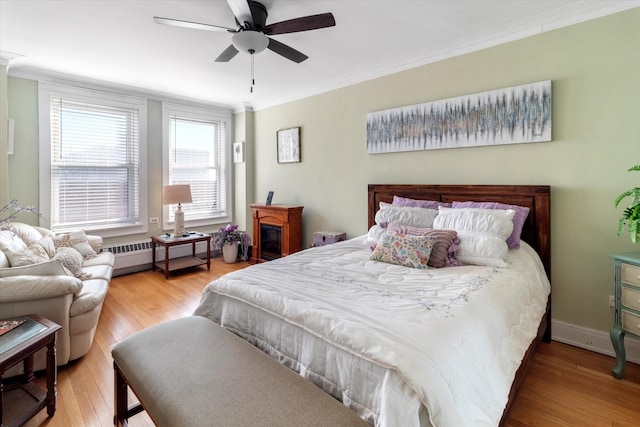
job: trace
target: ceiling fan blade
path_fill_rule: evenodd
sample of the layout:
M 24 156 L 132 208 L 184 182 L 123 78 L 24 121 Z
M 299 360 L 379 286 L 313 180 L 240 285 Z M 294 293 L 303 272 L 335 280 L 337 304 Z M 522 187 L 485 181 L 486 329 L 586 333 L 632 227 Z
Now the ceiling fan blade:
M 302 53 L 292 48 L 291 47 L 276 40 L 269 38 L 268 48 L 274 52 L 288 59 L 297 63 L 301 63 L 309 57 Z
M 206 24 L 193 22 L 161 17 L 154 17 L 155 22 L 160 24 L 180 27 L 203 30 L 221 32 L 236 32 L 236 30 L 231 28 L 224 27 L 210 24 Z
M 233 45 L 229 45 L 215 60 L 215 62 L 227 62 L 234 58 L 238 53 L 239 52 Z
M 244 27 L 247 22 L 252 29 L 253 26 L 253 18 L 249 4 L 247 0 L 226 0 L 231 10 L 237 21 L 238 25 Z
M 269 35 L 275 35 L 282 34 L 305 31 L 323 28 L 335 26 L 335 20 L 332 13 L 323 13 L 325 14 L 312 15 L 279 22 L 268 25 L 264 28 L 264 32 Z

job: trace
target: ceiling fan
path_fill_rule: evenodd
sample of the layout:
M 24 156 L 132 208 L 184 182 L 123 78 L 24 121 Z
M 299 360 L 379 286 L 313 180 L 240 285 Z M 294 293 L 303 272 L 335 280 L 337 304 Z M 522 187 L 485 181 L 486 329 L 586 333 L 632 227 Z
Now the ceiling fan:
M 305 60 L 309 57 L 293 48 L 268 36 L 305 31 L 335 26 L 335 20 L 332 13 L 326 13 L 296 18 L 266 25 L 268 13 L 265 5 L 253 0 L 226 0 L 235 17 L 236 27 L 232 28 L 210 24 L 206 24 L 161 17 L 154 17 L 155 21 L 160 24 L 212 31 L 233 33 L 231 44 L 216 58 L 215 62 L 227 62 L 234 58 L 240 51 L 253 55 L 268 49 L 292 61 L 299 63 Z

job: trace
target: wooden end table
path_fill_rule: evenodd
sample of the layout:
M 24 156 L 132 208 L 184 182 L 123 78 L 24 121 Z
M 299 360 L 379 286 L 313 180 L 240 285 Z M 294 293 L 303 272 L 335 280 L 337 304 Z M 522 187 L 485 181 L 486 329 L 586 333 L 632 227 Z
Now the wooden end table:
M 46 407 L 48 416 L 53 417 L 56 407 L 56 377 L 57 373 L 55 344 L 56 340 L 56 333 L 61 327 L 55 323 L 34 314 L 2 320 L 23 320 L 22 324 L 0 336 L 0 419 L 3 427 L 12 426 L 21 426 Z M 46 373 L 47 391 L 42 390 L 34 381 L 33 368 L 33 358 L 35 353 L 46 347 Z M 2 378 L 7 370 L 22 361 L 24 374 L 6 380 Z
M 187 236 L 176 237 L 164 235 L 160 236 L 151 236 L 152 246 L 152 272 L 157 268 L 163 271 L 167 279 L 170 271 L 207 264 L 207 270 L 210 270 L 210 250 L 211 252 L 210 244 L 211 236 L 208 234 L 200 233 Z M 190 256 L 173 259 L 169 258 L 169 250 L 172 246 L 192 244 L 192 255 Z M 196 242 L 206 242 L 206 260 L 196 256 Z M 164 262 L 156 262 L 156 245 L 164 246 L 165 250 Z

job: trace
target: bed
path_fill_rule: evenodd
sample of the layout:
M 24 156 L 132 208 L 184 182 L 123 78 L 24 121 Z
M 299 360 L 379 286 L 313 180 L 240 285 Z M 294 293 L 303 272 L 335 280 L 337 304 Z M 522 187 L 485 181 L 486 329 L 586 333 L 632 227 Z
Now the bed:
M 195 314 L 210 318 L 255 345 L 343 402 L 373 426 L 493 426 L 503 424 L 538 343 L 550 340 L 550 188 L 546 186 L 442 185 L 368 185 L 368 226 L 376 226 L 376 213 L 382 204 L 393 202 L 394 196 L 447 203 L 456 201 L 495 202 L 529 208 L 529 213 L 524 223 L 521 248 L 509 250 L 505 260 L 506 268 L 486 265 L 420 269 L 373 261 L 366 235 L 323 247 L 309 249 L 280 259 L 257 265 L 229 274 L 207 285 Z

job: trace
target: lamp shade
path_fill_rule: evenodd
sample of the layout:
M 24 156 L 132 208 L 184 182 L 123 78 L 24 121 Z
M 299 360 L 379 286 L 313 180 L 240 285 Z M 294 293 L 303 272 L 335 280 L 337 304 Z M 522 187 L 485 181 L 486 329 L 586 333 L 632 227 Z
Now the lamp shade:
M 163 193 L 163 204 L 167 205 L 171 204 L 192 203 L 192 197 L 190 187 L 187 183 L 186 185 L 172 185 L 164 186 Z

